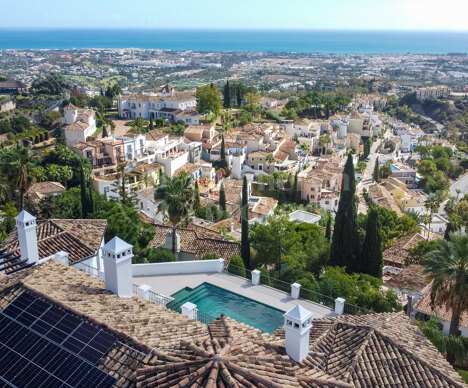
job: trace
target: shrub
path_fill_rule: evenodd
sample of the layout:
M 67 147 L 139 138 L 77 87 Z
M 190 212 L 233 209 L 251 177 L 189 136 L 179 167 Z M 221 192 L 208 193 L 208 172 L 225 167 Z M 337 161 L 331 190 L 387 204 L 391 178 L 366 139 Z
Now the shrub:
M 209 254 L 205 254 L 200 260 L 215 260 L 219 258 L 218 255 L 217 255 L 213 253 L 207 253 Z
M 258 270 L 261 272 L 261 284 L 267 285 L 268 286 L 272 286 L 272 283 L 269 272 L 267 268 L 262 267 Z
M 246 272 L 244 263 L 241 257 L 234 255 L 230 257 L 230 262 L 228 268 L 228 272 L 239 276 L 246 277 Z
M 142 248 L 138 254 L 137 257 L 138 262 L 158 263 L 167 262 L 173 262 L 178 260 L 171 251 L 163 249 L 147 248 Z M 142 259 L 144 261 L 139 261 Z

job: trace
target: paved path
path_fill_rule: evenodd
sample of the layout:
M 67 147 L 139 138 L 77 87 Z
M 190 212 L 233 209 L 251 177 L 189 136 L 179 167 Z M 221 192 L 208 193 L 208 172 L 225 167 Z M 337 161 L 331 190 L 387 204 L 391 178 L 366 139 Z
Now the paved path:
M 273 307 L 286 312 L 297 304 L 301 305 L 313 313 L 313 318 L 318 318 L 331 316 L 335 316 L 335 312 L 326 307 L 308 301 L 303 299 L 294 299 L 288 294 L 270 287 L 260 285 L 252 286 L 251 281 L 228 273 L 200 273 L 198 274 L 133 277 L 133 282 L 138 285 L 147 284 L 151 286 L 153 291 L 167 296 L 171 295 L 185 287 L 194 288 L 203 283 L 206 282 Z

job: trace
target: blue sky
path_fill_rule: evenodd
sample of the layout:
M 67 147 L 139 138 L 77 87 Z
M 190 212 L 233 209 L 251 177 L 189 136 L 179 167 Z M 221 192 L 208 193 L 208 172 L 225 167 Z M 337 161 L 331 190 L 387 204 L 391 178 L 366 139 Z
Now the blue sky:
M 0 27 L 7 28 L 189 28 L 207 29 L 211 28 L 268 29 L 326 29 L 445 30 L 468 30 L 468 0 L 80 0 L 76 1 L 62 0 L 27 0 L 15 1 L 1 0 Z

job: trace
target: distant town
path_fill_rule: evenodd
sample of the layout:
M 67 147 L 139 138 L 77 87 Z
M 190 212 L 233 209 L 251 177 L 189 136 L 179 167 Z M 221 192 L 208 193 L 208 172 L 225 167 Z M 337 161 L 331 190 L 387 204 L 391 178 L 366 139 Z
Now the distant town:
M 319 387 L 428 386 L 465 387 L 468 344 L 467 261 L 468 243 L 468 57 L 464 55 L 357 55 L 208 52 L 129 49 L 93 49 L 85 50 L 0 50 L 0 319 L 45 335 L 59 349 L 66 348 L 92 373 L 94 386 L 206 386 Z M 77 325 L 51 335 L 53 305 Z M 96 330 L 99 344 L 81 338 Z

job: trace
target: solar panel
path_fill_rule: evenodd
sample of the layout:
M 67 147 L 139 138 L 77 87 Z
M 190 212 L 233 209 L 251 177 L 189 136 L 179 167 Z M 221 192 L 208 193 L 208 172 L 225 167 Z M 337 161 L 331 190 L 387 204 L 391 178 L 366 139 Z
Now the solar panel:
M 44 301 L 25 291 L 0 313 L 0 387 L 25 387 L 29 388 L 44 387 L 100 387 L 105 388 L 113 386 L 117 382 L 115 378 L 107 374 L 95 366 L 100 359 L 116 342 L 115 337 Z
M 38 298 L 34 295 L 28 292 L 24 292 L 13 301 L 8 307 L 3 310 L 4 314 L 14 319 L 26 327 L 30 328 L 56 343 L 61 345 L 91 362 L 96 363 L 116 343 L 116 337 L 102 330 L 83 321 L 74 315 L 71 314 Z

